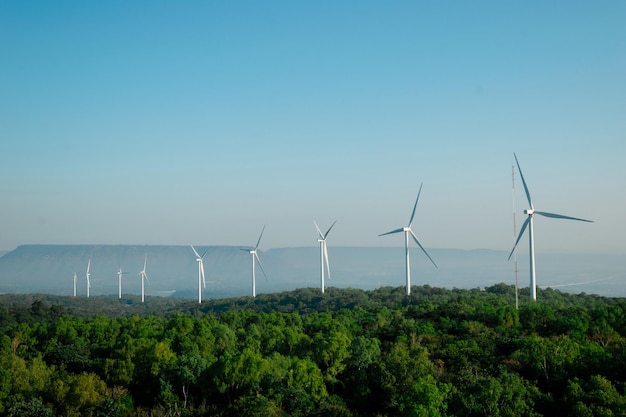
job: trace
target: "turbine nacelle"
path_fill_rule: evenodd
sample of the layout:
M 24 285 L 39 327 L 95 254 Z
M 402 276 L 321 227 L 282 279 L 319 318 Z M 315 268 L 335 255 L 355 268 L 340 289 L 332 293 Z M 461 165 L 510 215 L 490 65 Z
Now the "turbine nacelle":
M 534 214 L 535 212 L 535 210 L 533 209 L 526 209 L 525 208 L 524 213 L 530 216 Z

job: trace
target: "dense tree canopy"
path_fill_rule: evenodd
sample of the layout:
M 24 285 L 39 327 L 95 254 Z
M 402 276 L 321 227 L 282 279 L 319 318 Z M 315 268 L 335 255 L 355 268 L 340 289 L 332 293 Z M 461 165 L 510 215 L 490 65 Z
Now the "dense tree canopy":
M 74 300 L 50 298 L 19 300 L 20 296 L 3 296 L 0 300 L 0 415 L 17 416 L 430 416 L 537 416 L 544 415 L 601 416 L 626 415 L 626 300 L 566 294 L 551 290 L 540 292 L 540 302 L 523 304 L 518 311 L 514 306 L 514 289 L 503 284 L 481 290 L 448 290 L 417 286 L 408 298 L 402 288 L 383 288 L 373 291 L 329 289 L 324 295 L 312 289 L 227 300 L 212 300 L 199 306 L 184 300 L 149 300 L 161 306 L 153 311 L 128 300 L 99 299 L 100 310 L 91 310 Z

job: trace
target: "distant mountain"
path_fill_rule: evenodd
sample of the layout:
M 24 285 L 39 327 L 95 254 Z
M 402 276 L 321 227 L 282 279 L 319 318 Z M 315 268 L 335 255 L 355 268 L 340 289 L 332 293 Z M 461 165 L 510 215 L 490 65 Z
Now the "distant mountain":
M 71 295 L 73 290 L 73 274 L 77 274 L 78 295 L 84 296 L 86 292 L 85 274 L 88 260 L 91 259 L 91 295 L 117 294 L 117 272 L 121 267 L 125 274 L 123 278 L 123 293 L 137 295 L 140 291 L 139 271 L 147 254 L 148 294 L 157 295 L 196 298 L 198 285 L 197 266 L 193 252 L 189 246 L 93 245 L 23 245 L 0 257 L 0 293 L 44 293 L 60 295 Z M 440 268 L 435 268 L 418 249 L 411 249 L 412 284 L 451 288 L 482 288 L 502 282 L 514 285 L 513 261 L 507 261 L 508 253 L 503 251 L 483 250 L 427 249 Z M 555 255 L 537 254 L 538 285 L 555 287 L 564 291 L 612 296 L 626 296 L 626 273 L 623 267 L 626 260 L 625 255 Z M 405 281 L 404 250 L 399 247 L 329 247 L 331 275 L 326 285 L 334 287 L 372 289 L 384 286 L 402 286 Z M 257 293 L 271 293 L 309 287 L 319 287 L 319 247 L 296 247 L 272 249 L 259 253 L 267 279 L 257 270 Z M 201 253 L 207 251 L 204 261 L 207 283 L 203 298 L 230 297 L 251 294 L 251 258 L 249 253 L 233 246 L 206 246 L 196 248 Z M 528 264 L 526 255 L 520 255 L 518 276 L 521 287 L 528 287 Z

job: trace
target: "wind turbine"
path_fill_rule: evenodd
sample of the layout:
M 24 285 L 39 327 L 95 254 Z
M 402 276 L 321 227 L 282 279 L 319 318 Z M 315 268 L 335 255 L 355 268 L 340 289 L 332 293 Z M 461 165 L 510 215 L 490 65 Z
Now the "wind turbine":
M 258 248 L 265 229 L 265 225 L 264 225 L 258 240 L 254 249 L 241 248 L 241 250 L 247 251 L 251 254 L 252 260 L 252 296 L 255 297 L 256 295 L 256 283 L 255 268 L 255 264 L 257 263 L 267 281 L 267 276 L 264 271 L 260 260 L 257 251 Z
M 320 243 L 320 266 L 321 292 L 324 293 L 325 289 L 325 266 L 328 276 L 329 281 L 330 279 L 330 273 L 328 255 L 327 247 L 326 243 L 326 239 L 330 231 L 333 227 L 336 221 L 330 226 L 326 233 L 322 233 L 319 227 L 315 221 L 313 221 L 319 236 L 318 242 Z
M 409 222 L 408 226 L 396 229 L 379 235 L 380 236 L 404 232 L 405 236 L 405 245 L 406 267 L 406 296 L 410 295 L 411 284 L 410 279 L 410 269 L 409 246 L 409 234 L 417 244 L 422 250 L 425 254 L 430 260 L 436 268 L 438 268 L 436 264 L 427 252 L 418 239 L 414 233 L 411 228 L 415 213 L 417 205 L 421 192 L 423 183 L 422 183 L 419 190 Z
M 192 244 L 191 247 L 193 251 L 196 256 L 196 260 L 198 263 L 198 302 L 201 303 L 202 299 L 202 286 L 206 287 L 205 275 L 204 270 L 203 263 L 203 259 L 207 252 L 206 250 L 201 256 L 197 251 Z
M 78 273 L 74 272 L 73 283 L 73 296 L 76 297 L 77 293 L 77 274 Z
M 127 273 L 125 272 L 123 272 L 121 268 L 122 267 L 120 267 L 117 273 L 118 277 L 118 299 L 121 299 L 122 297 L 122 276 Z
M 594 222 L 589 220 L 541 211 L 536 211 L 533 206 L 528 188 L 522 173 L 522 171 L 515 153 L 514 154 L 515 160 L 521 177 L 527 199 L 530 206 L 530 209 L 523 210 L 528 217 L 524 222 L 513 248 L 509 256 L 509 261 L 517 245 L 528 226 L 529 234 L 529 247 L 530 269 L 530 293 L 532 301 L 536 301 L 536 286 L 535 263 L 534 243 L 533 222 L 533 215 L 536 214 L 546 217 L 553 218 L 574 220 L 586 222 Z
M 86 277 L 87 297 L 88 299 L 90 295 L 90 286 L 91 288 L 90 279 L 90 264 L 91 260 L 89 259 L 86 273 Z
M 145 253 L 145 257 L 143 269 L 137 274 L 141 276 L 141 301 L 143 304 L 145 297 L 145 281 L 149 281 L 149 280 L 146 273 L 147 255 Z

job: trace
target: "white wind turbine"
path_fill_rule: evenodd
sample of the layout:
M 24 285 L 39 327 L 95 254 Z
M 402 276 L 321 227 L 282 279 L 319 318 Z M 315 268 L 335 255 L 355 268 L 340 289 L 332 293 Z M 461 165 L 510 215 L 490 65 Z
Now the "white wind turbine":
M 125 272 L 123 272 L 121 268 L 122 267 L 120 267 L 117 273 L 118 279 L 118 299 L 121 299 L 122 297 L 122 276 L 127 273 Z
M 265 225 L 264 225 L 256 245 L 253 249 L 241 248 L 241 250 L 247 251 L 251 254 L 252 260 L 252 296 L 255 297 L 256 295 L 256 285 L 255 266 L 257 262 L 258 265 L 267 280 L 267 276 L 264 271 L 260 260 L 257 251 L 258 248 L 265 229 Z
M 318 242 L 320 243 L 320 272 L 321 292 L 324 293 L 325 289 L 325 266 L 329 281 L 330 279 L 330 273 L 328 255 L 327 247 L 326 243 L 326 239 L 331 229 L 332 229 L 336 222 L 333 223 L 326 232 L 327 233 L 322 233 L 319 227 L 315 221 L 313 221 L 319 236 Z
M 533 215 L 536 214 L 546 217 L 553 218 L 574 220 L 586 222 L 594 222 L 589 220 L 541 211 L 536 211 L 533 206 L 527 185 L 523 176 L 522 171 L 516 156 L 514 152 L 515 159 L 530 208 L 523 211 L 528 215 L 522 226 L 516 241 L 508 259 L 510 259 L 516 247 L 527 227 L 529 231 L 529 247 L 530 269 L 530 293 L 532 301 L 536 301 L 536 286 L 535 263 L 534 243 L 533 222 Z
M 193 251 L 196 256 L 196 260 L 198 263 L 198 302 L 201 303 L 202 299 L 202 287 L 206 288 L 205 273 L 204 274 L 203 259 L 208 251 L 206 251 L 201 255 L 197 252 L 193 245 L 190 245 Z
M 77 293 L 77 274 L 78 273 L 74 272 L 73 283 L 73 296 L 76 297 Z
M 145 281 L 149 281 L 146 271 L 147 259 L 147 254 L 145 254 L 144 265 L 142 270 L 137 274 L 141 276 L 141 301 L 143 304 L 145 297 Z
M 89 259 L 87 268 L 86 273 L 86 278 L 87 298 L 89 298 L 90 294 L 90 286 L 91 288 L 90 279 L 90 266 L 91 260 Z
M 410 269 L 409 246 L 409 234 L 433 264 L 434 266 L 438 268 L 436 264 L 427 252 L 418 239 L 414 233 L 411 228 L 417 205 L 420 196 L 423 183 L 422 183 L 419 190 L 409 222 L 408 226 L 401 228 L 395 229 L 386 233 L 378 235 L 381 236 L 398 233 L 403 231 L 405 235 L 405 245 L 406 267 L 406 295 L 410 295 L 411 284 L 410 279 Z

